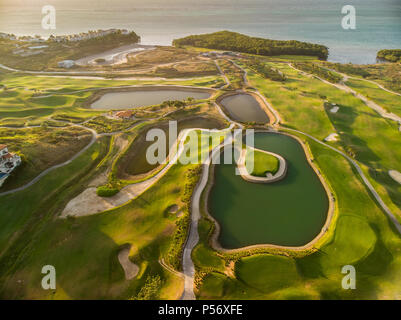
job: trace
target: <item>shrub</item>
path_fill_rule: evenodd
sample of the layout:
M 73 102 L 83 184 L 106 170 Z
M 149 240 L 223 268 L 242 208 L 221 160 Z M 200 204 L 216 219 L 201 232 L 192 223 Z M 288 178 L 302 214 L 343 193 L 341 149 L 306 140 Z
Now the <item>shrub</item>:
M 119 191 L 119 189 L 108 186 L 101 186 L 97 188 L 97 195 L 101 197 L 111 197 L 118 193 Z
M 158 298 L 158 293 L 161 287 L 162 283 L 162 282 L 159 275 L 153 276 L 155 277 L 148 276 L 145 284 L 141 289 L 138 294 L 134 299 L 135 300 L 154 300 Z

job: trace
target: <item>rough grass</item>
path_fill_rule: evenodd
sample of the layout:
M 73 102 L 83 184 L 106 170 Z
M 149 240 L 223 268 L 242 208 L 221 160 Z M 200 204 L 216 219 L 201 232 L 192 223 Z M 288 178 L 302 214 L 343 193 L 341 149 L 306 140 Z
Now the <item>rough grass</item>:
M 6 297 L 37 299 L 42 298 L 93 299 L 116 298 L 125 299 L 135 296 L 144 284 L 147 277 L 160 275 L 163 285 L 159 293 L 161 299 L 176 299 L 182 288 L 182 280 L 168 272 L 158 263 L 159 259 L 164 257 L 170 247 L 177 217 L 165 216 L 165 209 L 174 204 L 182 205 L 180 200 L 183 196 L 186 174 L 188 167 L 177 165 L 172 168 L 161 181 L 135 200 L 121 207 L 105 213 L 78 219 L 58 219 L 48 222 L 43 228 L 41 233 L 37 235 L 34 246 L 30 246 L 20 263 L 13 268 L 8 275 L 1 291 L 1 296 Z M 128 243 L 134 247 L 133 261 L 140 266 L 139 277 L 131 281 L 126 281 L 123 270 L 118 262 L 117 255 L 120 247 Z M 57 279 L 58 287 L 56 292 L 43 291 L 40 286 L 41 273 L 36 271 L 41 269 L 43 263 L 54 265 L 57 271 Z M 17 279 L 21 279 L 25 285 L 23 289 L 14 285 Z M 176 181 L 184 182 L 177 185 Z
M 16 188 L 27 183 L 48 168 L 57 164 L 67 161 L 87 145 L 92 137 L 90 132 L 81 128 L 74 127 L 58 129 L 39 127 L 41 128 L 13 129 L 0 129 L 0 143 L 8 145 L 9 151 L 18 153 L 22 158 L 22 165 L 15 169 L 0 190 L 4 191 Z

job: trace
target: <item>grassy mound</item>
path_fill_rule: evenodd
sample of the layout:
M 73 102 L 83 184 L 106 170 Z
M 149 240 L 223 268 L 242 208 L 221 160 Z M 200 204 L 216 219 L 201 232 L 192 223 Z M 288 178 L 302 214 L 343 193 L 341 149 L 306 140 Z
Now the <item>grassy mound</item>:
M 278 171 L 279 167 L 279 160 L 274 156 L 256 150 L 254 151 L 248 151 L 246 156 L 245 163 L 247 170 L 251 175 L 261 177 L 266 177 L 266 173 L 270 173 L 274 175 Z M 253 163 L 253 168 L 251 167 Z
M 117 194 L 120 191 L 116 188 L 115 188 L 107 186 L 101 186 L 97 188 L 97 195 L 101 197 L 111 197 Z

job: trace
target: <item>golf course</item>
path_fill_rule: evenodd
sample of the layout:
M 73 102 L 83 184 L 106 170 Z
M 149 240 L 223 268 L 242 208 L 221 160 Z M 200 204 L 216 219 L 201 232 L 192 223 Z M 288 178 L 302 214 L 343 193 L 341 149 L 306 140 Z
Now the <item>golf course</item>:
M 21 157 L 22 163 L 12 171 L 0 189 L 0 299 L 121 299 L 125 300 L 236 299 L 401 299 L 401 185 L 398 180 L 401 169 L 401 88 L 394 85 L 388 68 L 400 69 L 399 62 L 382 65 L 356 66 L 327 63 L 327 47 L 301 42 L 274 42 L 275 54 L 266 53 L 258 47 L 245 49 L 240 46 L 228 52 L 229 37 L 242 38 L 247 36 L 223 32 L 174 40 L 173 46 L 155 46 L 138 49 L 132 33 L 96 50 L 94 42 L 70 47 L 67 55 L 57 43 L 52 43 L 42 57 L 34 55 L 30 69 L 28 59 L 15 59 L 10 50 L 19 40 L 0 40 L 0 96 L 0 144 Z M 114 67 L 111 62 L 81 64 L 67 70 L 57 67 L 56 61 L 69 58 L 87 62 L 110 51 L 124 58 Z M 51 264 L 57 271 L 57 289 L 45 291 L 41 286 L 42 268 Z M 343 290 L 342 266 L 356 267 L 356 290 Z M 164 137 L 155 156 L 162 161 L 149 163 L 148 152 L 159 135 Z M 226 163 L 223 150 L 235 155 L 235 145 L 243 161 Z M 246 137 L 253 133 L 252 146 Z M 263 42 L 250 39 L 256 46 Z

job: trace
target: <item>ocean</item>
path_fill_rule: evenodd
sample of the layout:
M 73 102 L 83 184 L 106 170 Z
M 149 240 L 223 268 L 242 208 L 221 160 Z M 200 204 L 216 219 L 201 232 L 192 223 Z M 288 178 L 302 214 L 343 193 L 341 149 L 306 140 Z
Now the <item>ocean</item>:
M 143 44 L 170 45 L 173 39 L 188 35 L 227 30 L 244 33 L 248 35 L 274 39 L 306 41 L 325 45 L 329 47 L 329 60 L 334 62 L 365 64 L 376 62 L 376 52 L 381 49 L 401 48 L 401 0 L 235 0 L 120 0 L 106 1 L 85 0 L 0 0 L 0 31 L 20 35 L 30 35 L 39 34 L 43 36 L 77 33 L 91 30 L 113 28 L 124 28 L 133 30 L 141 36 Z M 41 29 L 41 7 L 49 4 L 55 6 L 57 14 L 56 19 L 56 30 L 50 31 Z M 348 3 L 356 8 L 356 30 L 344 30 L 341 26 L 342 17 L 341 8 Z

